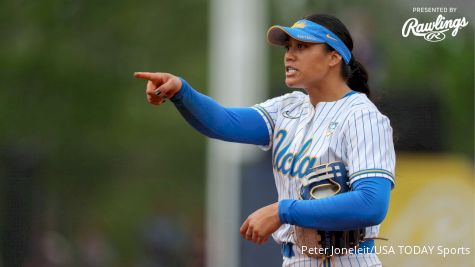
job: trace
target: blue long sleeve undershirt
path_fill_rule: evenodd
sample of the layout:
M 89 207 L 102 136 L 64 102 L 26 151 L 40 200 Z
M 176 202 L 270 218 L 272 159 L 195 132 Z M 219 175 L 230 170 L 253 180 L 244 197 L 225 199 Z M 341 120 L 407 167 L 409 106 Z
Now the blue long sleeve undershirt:
M 389 179 L 376 177 L 371 178 L 365 178 L 355 181 L 352 186 L 353 191 L 348 192 L 325 198 L 316 200 L 281 200 L 279 203 L 279 215 L 281 222 L 308 228 L 331 231 L 340 231 L 366 227 L 380 224 L 385 218 L 388 208 L 392 183 Z
M 260 145 L 267 145 L 269 142 L 269 134 L 266 123 L 256 109 L 249 107 L 240 107 L 230 108 L 224 107 L 211 98 L 196 91 L 182 78 L 182 86 L 179 91 L 171 100 L 179 111 L 189 124 L 201 133 L 209 137 L 226 141 Z

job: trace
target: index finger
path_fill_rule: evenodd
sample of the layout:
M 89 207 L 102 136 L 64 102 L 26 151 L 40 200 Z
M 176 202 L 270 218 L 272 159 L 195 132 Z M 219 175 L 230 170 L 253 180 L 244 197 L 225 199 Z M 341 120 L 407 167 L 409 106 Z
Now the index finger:
M 163 79 L 163 75 L 159 74 L 161 73 L 142 72 L 135 72 L 134 75 L 135 78 L 139 78 L 155 82 L 161 82 Z

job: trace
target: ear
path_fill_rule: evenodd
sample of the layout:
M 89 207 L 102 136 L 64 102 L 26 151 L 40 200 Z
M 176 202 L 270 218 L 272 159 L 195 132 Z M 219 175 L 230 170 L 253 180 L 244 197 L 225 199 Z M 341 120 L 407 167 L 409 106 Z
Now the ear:
M 335 51 L 332 51 L 330 54 L 329 66 L 332 67 L 336 66 L 337 65 L 342 61 L 342 58 L 340 54 Z

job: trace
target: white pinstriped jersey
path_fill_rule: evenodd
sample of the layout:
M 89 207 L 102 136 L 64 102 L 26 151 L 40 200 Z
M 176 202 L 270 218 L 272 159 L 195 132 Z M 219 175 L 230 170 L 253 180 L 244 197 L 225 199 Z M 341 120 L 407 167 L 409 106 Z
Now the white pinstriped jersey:
M 270 142 L 267 147 L 260 147 L 265 150 L 272 148 L 272 159 L 273 169 L 279 200 L 286 199 L 298 199 L 298 191 L 301 179 L 311 167 L 335 161 L 343 161 L 348 169 L 350 185 L 357 180 L 369 177 L 385 177 L 394 183 L 395 163 L 395 155 L 392 136 L 392 129 L 388 118 L 379 112 L 375 105 L 363 93 L 355 93 L 333 102 L 320 102 L 314 107 L 311 103 L 308 95 L 298 91 L 290 93 L 268 100 L 254 107 L 266 121 L 269 130 Z M 290 224 L 281 226 L 273 235 L 274 239 L 279 243 L 284 242 L 294 242 L 290 229 Z M 377 237 L 379 230 L 379 225 L 366 228 L 366 237 Z

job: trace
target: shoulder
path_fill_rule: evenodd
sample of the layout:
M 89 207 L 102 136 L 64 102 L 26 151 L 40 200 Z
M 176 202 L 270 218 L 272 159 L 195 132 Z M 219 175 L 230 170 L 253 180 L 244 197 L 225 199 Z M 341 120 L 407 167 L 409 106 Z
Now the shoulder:
M 376 106 L 374 104 L 365 94 L 361 93 L 358 93 L 351 96 L 349 96 L 353 98 L 348 105 L 348 111 L 351 112 L 364 109 L 367 110 L 377 111 L 378 110 Z
M 366 113 L 376 113 L 383 115 L 376 106 L 366 95 L 362 93 L 358 93 L 353 96 L 354 98 L 350 103 L 348 106 L 348 113 L 353 114 L 355 113 L 364 111 Z
M 274 99 L 282 103 L 282 105 L 292 104 L 302 102 L 308 97 L 305 93 L 298 91 L 293 91 L 293 92 L 285 94 L 275 98 Z
M 262 103 L 256 105 L 263 107 L 264 108 L 272 106 L 275 108 L 280 109 L 290 105 L 303 103 L 308 96 L 304 93 L 299 91 L 293 91 L 293 92 L 269 99 Z
M 345 122 L 353 121 L 357 119 L 363 120 L 367 119 L 368 120 L 375 119 L 387 121 L 389 124 L 389 118 L 381 112 L 376 106 L 366 95 L 362 93 L 358 93 L 351 96 L 353 99 L 350 100 L 346 111 Z

